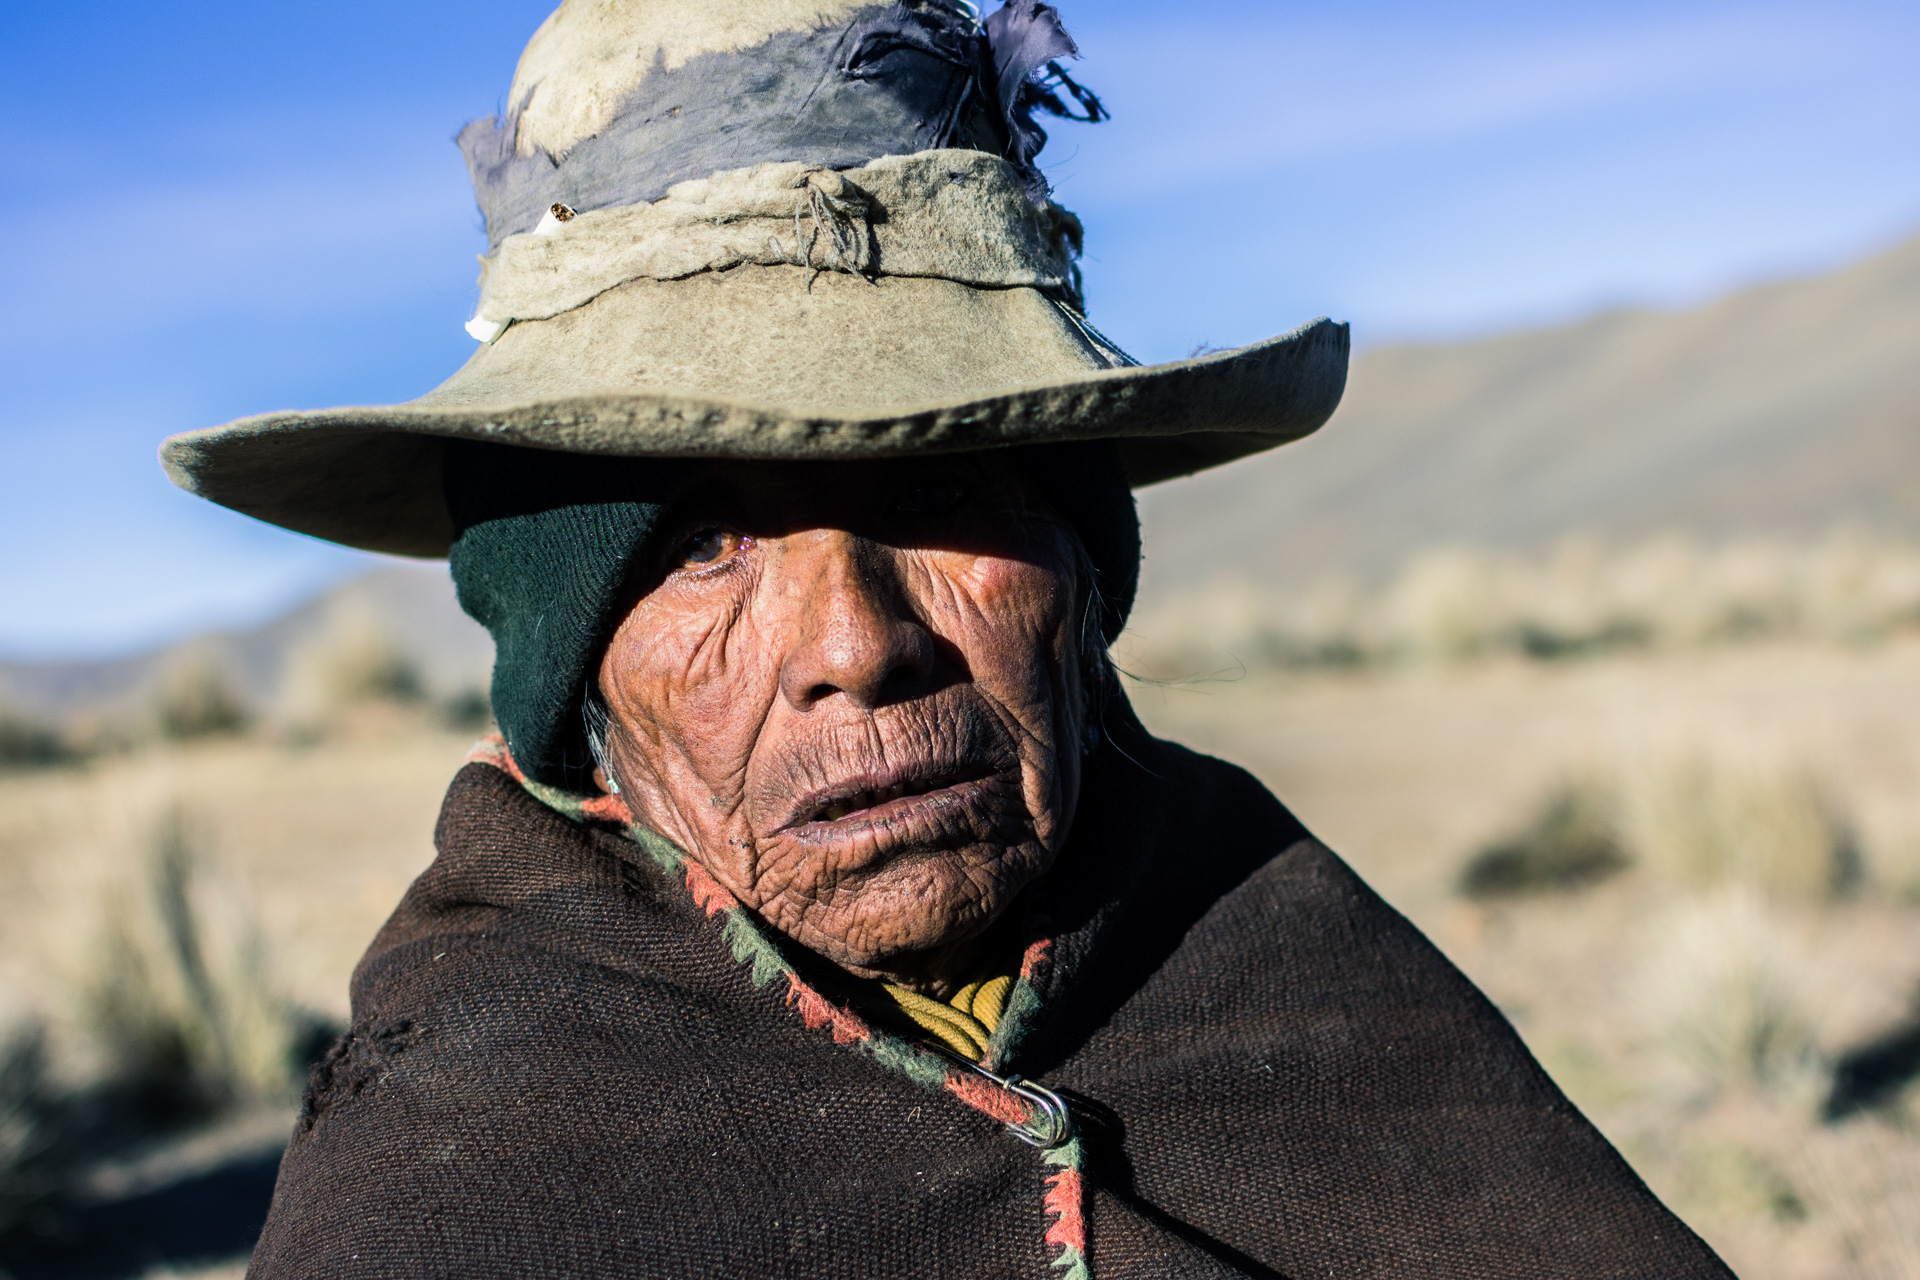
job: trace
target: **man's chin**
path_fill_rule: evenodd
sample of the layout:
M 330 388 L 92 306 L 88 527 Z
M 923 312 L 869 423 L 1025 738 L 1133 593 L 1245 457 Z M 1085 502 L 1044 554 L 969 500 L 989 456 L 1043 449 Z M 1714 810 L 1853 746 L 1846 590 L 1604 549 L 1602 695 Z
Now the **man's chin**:
M 911 851 L 894 857 L 857 887 L 843 884 L 833 896 L 837 909 L 825 917 L 810 913 L 801 942 L 858 975 L 893 980 L 925 970 L 949 970 L 955 952 L 967 949 L 995 924 L 1041 868 L 1037 848 L 1002 850 L 989 862 L 970 850 Z

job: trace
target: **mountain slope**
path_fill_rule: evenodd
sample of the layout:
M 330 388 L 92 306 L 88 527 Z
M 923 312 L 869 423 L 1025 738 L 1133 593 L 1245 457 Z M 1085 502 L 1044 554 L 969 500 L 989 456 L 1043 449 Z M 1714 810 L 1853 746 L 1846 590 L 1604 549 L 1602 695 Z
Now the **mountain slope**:
M 0 662 L 0 708 L 51 719 L 82 712 L 123 713 L 145 705 L 176 664 L 195 660 L 213 663 L 242 698 L 255 707 L 269 707 L 284 695 L 292 668 L 311 647 L 370 636 L 416 667 L 428 691 L 440 696 L 485 687 L 492 659 L 491 637 L 460 610 L 444 565 L 381 569 L 333 589 L 254 629 L 201 636 L 153 651 L 117 659 L 68 662 Z
M 1895 533 L 1920 533 L 1920 238 L 1837 274 L 1759 287 L 1684 313 L 1617 312 L 1562 328 L 1455 345 L 1382 349 L 1355 359 L 1346 402 L 1318 436 L 1256 459 L 1144 492 L 1149 591 L 1220 573 L 1292 585 L 1333 569 L 1372 576 L 1424 545 L 1451 541 L 1527 549 L 1576 531 L 1623 537 L 1673 529 L 1713 539 L 1736 534 L 1808 532 L 1851 523 Z

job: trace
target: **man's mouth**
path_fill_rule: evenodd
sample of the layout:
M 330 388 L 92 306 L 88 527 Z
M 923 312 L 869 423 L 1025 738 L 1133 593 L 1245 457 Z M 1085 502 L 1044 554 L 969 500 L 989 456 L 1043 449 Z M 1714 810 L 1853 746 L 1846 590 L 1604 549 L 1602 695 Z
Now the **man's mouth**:
M 941 774 L 918 778 L 908 778 L 884 784 L 836 788 L 822 796 L 811 797 L 798 826 L 831 823 L 852 819 L 871 819 L 881 816 L 879 811 L 900 801 L 934 796 L 942 792 L 950 792 L 981 779 L 953 774 Z

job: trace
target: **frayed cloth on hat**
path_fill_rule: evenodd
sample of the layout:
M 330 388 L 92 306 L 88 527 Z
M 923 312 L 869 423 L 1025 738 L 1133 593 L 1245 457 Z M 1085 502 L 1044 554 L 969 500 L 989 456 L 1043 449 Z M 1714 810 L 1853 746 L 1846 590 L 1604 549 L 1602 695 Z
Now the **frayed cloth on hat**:
M 1009 156 L 1026 177 L 1029 194 L 1037 201 L 1046 198 L 1050 187 L 1033 166 L 1033 159 L 1047 142 L 1047 134 L 1032 118 L 1037 109 L 1060 118 L 1092 123 L 1110 118 L 1099 98 L 1071 79 L 1056 60 L 1081 56 L 1077 46 L 1065 29 L 1056 7 L 1033 0 L 1012 0 L 985 20 L 983 28 L 990 47 L 1001 114 L 1009 134 Z M 1077 114 L 1057 94 L 1063 88 L 1081 109 Z

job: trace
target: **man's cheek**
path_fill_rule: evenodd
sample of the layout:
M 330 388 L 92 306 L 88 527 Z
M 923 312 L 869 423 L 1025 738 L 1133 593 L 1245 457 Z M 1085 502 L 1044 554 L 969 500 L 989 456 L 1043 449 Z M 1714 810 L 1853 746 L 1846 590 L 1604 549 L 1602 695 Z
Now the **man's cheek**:
M 981 606 L 1003 606 L 1009 602 L 1017 603 L 1047 593 L 1054 576 L 1043 569 L 1026 561 L 992 556 L 977 556 L 964 560 L 953 578 L 964 593 Z
M 1059 629 L 1066 611 L 1067 595 L 1054 575 L 1020 562 L 999 562 L 955 583 L 954 621 L 958 630 L 986 650 L 1008 660 L 1024 660 L 1030 655 L 1044 650 L 1046 641 Z

